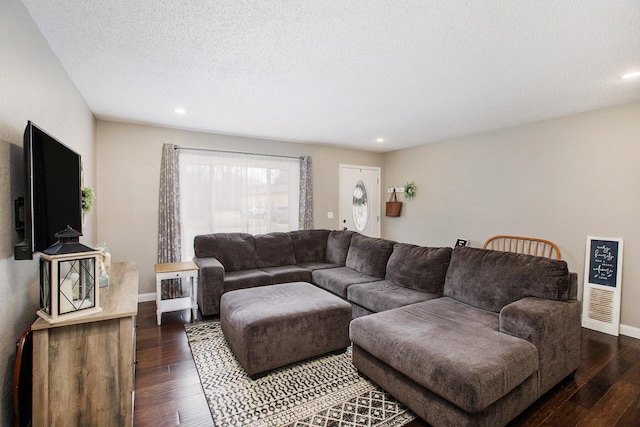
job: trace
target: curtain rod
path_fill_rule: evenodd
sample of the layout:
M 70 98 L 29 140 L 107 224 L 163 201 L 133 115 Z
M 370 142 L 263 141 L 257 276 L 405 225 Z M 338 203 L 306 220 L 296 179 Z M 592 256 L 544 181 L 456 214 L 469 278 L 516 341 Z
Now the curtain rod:
M 305 157 L 306 156 L 296 156 L 278 155 L 258 153 L 246 152 L 241 152 L 226 150 L 199 148 L 185 147 L 175 146 L 174 149 L 179 150 L 203 151 L 215 152 L 235 154 L 252 155 L 266 156 L 283 158 L 298 159 Z

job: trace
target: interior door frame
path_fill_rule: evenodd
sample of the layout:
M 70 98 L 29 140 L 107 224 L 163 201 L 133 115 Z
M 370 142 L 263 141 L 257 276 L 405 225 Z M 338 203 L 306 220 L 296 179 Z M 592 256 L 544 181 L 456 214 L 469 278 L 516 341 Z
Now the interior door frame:
M 372 206 L 371 209 L 372 220 L 375 220 L 375 225 L 374 229 L 377 237 L 381 237 L 381 209 L 382 201 L 381 178 L 381 167 L 367 166 L 347 164 L 339 164 L 339 192 L 338 190 L 339 198 L 339 229 L 343 229 L 343 225 L 341 221 L 344 218 L 343 213 L 342 192 L 343 178 L 343 169 L 364 169 L 376 172 L 376 184 L 377 188 L 378 202 L 376 206 Z

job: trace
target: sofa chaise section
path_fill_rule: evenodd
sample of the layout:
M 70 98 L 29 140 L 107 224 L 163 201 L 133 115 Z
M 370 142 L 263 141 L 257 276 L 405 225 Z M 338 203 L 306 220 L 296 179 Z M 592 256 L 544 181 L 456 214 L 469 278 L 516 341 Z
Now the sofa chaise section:
M 367 323 L 352 321 L 351 334 L 354 343 L 353 354 L 355 366 L 373 379 L 391 367 L 412 385 L 405 388 L 428 390 L 431 394 L 455 407 L 460 414 L 482 412 L 516 389 L 520 399 L 525 398 L 524 408 L 537 400 L 537 351 L 533 344 L 500 332 L 498 315 L 482 312 L 449 298 L 440 298 L 365 317 Z M 435 425 L 469 425 L 457 416 L 446 422 L 430 418 L 425 419 Z M 414 404 L 421 398 L 401 395 L 399 399 L 415 411 Z M 437 405 L 428 404 L 427 408 L 419 407 L 423 412 L 416 412 L 422 416 L 426 411 L 431 417 Z M 487 419 L 489 425 L 501 425 L 505 420 Z M 393 393 L 386 382 L 382 387 Z M 363 360 L 374 365 L 362 364 Z
M 536 344 L 539 354 L 540 396 L 577 369 L 580 359 L 581 323 L 581 304 L 577 299 L 577 275 L 569 272 L 565 261 L 505 252 L 468 248 L 458 248 L 452 258 L 445 284 L 444 295 L 478 308 L 499 313 L 501 331 Z
M 354 363 L 359 370 L 392 394 L 432 425 L 473 425 L 496 426 L 506 424 L 557 383 L 577 369 L 580 359 L 580 305 L 575 298 L 574 276 L 569 274 L 565 262 L 532 256 L 470 248 L 457 248 L 453 251 L 445 280 L 442 297 L 355 319 L 350 326 Z

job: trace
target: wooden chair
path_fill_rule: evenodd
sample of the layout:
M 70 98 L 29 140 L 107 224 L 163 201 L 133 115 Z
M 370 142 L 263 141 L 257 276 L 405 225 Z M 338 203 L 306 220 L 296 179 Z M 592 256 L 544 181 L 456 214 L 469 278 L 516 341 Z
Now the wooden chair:
M 547 240 L 535 238 L 505 235 L 498 235 L 490 238 L 485 242 L 483 248 L 494 250 L 519 253 L 540 256 L 550 258 L 561 259 L 561 253 L 559 247 L 554 243 Z
M 32 418 L 32 335 L 30 328 L 23 333 L 16 346 L 16 357 L 14 365 L 13 382 L 13 395 L 14 427 L 20 427 L 31 426 Z

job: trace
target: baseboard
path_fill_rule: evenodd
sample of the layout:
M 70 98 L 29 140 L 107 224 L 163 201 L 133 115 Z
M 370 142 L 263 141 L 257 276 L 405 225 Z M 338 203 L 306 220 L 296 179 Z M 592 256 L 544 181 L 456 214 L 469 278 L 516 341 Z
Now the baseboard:
M 640 328 L 625 325 L 621 324 L 619 328 L 620 334 L 623 335 L 638 339 L 640 339 Z
M 147 293 L 143 294 L 139 294 L 138 297 L 138 302 L 144 302 L 155 301 L 156 299 L 156 293 Z

